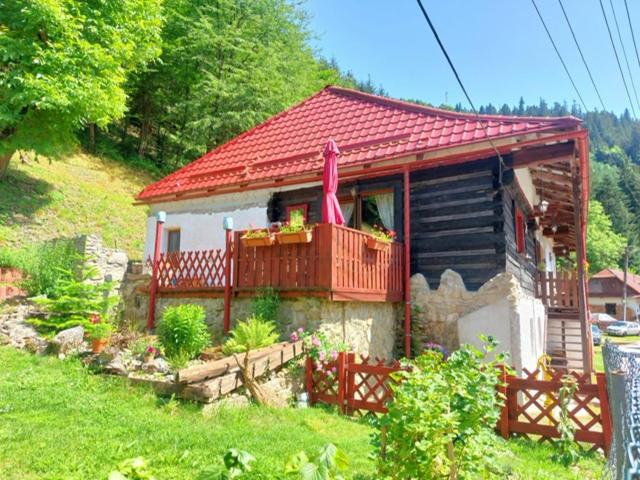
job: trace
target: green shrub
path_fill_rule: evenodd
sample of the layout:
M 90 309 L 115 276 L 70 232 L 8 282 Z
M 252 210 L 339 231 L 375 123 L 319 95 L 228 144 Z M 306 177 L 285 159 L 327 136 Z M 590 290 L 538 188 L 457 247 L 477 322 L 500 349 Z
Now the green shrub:
M 35 300 L 48 315 L 45 319 L 33 318 L 28 321 L 45 333 L 50 332 L 55 332 L 80 325 L 90 328 L 93 315 L 99 315 L 103 321 L 108 321 L 112 314 L 112 310 L 118 298 L 110 295 L 112 283 L 108 282 L 96 285 L 85 281 L 95 276 L 96 268 L 88 268 L 83 271 L 79 279 L 73 278 L 73 274 L 68 272 L 60 279 L 59 283 L 53 291 L 51 297 L 40 297 Z
M 397 372 L 394 376 L 398 383 L 392 384 L 393 400 L 388 406 L 389 410 L 380 420 L 380 430 L 374 437 L 374 445 L 379 456 L 378 471 L 382 477 L 394 479 L 423 478 L 485 478 L 490 475 L 497 451 L 496 437 L 493 431 L 499 417 L 500 401 L 497 396 L 496 387 L 499 381 L 497 363 L 504 360 L 500 354 L 494 361 L 487 361 L 486 355 L 495 348 L 495 342 L 484 339 L 487 343 L 484 353 L 466 344 L 446 360 L 439 351 L 427 351 L 406 365 L 411 369 Z
M 110 337 L 113 331 L 113 326 L 106 322 L 100 322 L 98 323 L 94 323 L 87 327 L 88 335 L 91 340 L 101 340 L 106 339 Z
M 74 241 L 69 239 L 58 240 L 28 245 L 18 249 L 0 249 L 0 267 L 12 267 L 21 270 L 26 277 L 21 283 L 21 287 L 33 296 L 40 295 L 55 296 L 63 281 L 69 280 L 75 277 L 82 258 L 78 253 Z
M 278 293 L 271 288 L 266 288 L 253 298 L 251 312 L 253 316 L 259 317 L 266 321 L 271 322 L 277 325 L 279 324 L 279 316 L 280 298 Z M 280 330 L 282 334 L 283 329 Z
M 205 320 L 205 312 L 203 307 L 195 305 L 185 305 L 171 306 L 166 308 L 157 329 L 158 338 L 165 354 L 172 364 L 176 366 L 182 366 L 202 352 L 212 342 Z
M 228 355 L 236 353 L 246 352 L 271 345 L 277 341 L 279 337 L 275 330 L 276 328 L 273 322 L 267 321 L 258 316 L 254 315 L 241 322 L 230 332 L 230 337 L 223 347 L 223 353 Z

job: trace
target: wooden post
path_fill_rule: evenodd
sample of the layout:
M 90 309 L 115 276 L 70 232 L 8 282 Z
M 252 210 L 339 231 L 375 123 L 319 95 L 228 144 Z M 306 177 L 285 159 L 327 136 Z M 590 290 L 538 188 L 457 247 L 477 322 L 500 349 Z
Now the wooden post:
M 575 232 L 576 238 L 576 257 L 578 280 L 578 307 L 581 325 L 581 333 L 584 373 L 588 374 L 592 374 L 591 341 L 591 333 L 587 310 L 585 264 L 586 263 L 584 228 L 582 216 L 582 202 L 580 188 L 588 188 L 588 186 L 581 185 L 581 177 L 573 160 L 571 166 L 573 179 L 572 184 Z
M 230 331 L 230 316 L 231 300 L 232 286 L 231 263 L 233 253 L 232 230 L 230 229 L 225 229 L 226 238 L 225 239 L 225 266 L 224 270 L 225 274 L 224 307 L 223 322 L 223 331 L 225 335 Z
M 404 338 L 405 357 L 411 358 L 411 301 L 410 278 L 410 194 L 410 176 L 408 168 L 405 168 L 403 175 L 403 189 L 404 211 L 403 218 L 404 264 Z
M 310 406 L 314 404 L 313 387 L 314 389 L 313 380 L 313 361 L 308 355 L 306 359 L 305 384 L 306 390 L 308 397 L 308 401 Z
M 345 352 L 339 352 L 337 360 L 337 371 L 338 393 L 338 404 L 340 411 L 344 414 L 346 411 L 346 406 L 345 402 L 347 385 L 346 384 L 346 364 L 346 356 Z
M 346 370 L 346 382 L 345 380 L 346 390 L 345 394 L 347 405 L 347 413 L 352 415 L 353 411 L 353 406 L 355 398 L 355 372 L 348 368 Z M 348 352 L 346 359 L 346 365 L 354 365 L 356 361 L 356 356 L 354 352 Z
M 509 392 L 508 388 L 507 367 L 502 363 L 499 367 L 500 383 L 498 387 L 498 390 L 502 395 L 504 403 L 501 409 L 498 427 L 500 434 L 504 439 L 508 439 L 510 435 L 509 430 L 508 396 Z
M 604 447 L 605 455 L 609 454 L 612 442 L 612 425 L 609 401 L 606 382 L 606 377 L 604 373 L 598 372 L 596 376 L 598 390 L 598 394 L 600 402 L 600 407 L 602 423 L 602 427 L 604 440 Z
M 161 211 L 156 214 L 156 228 L 153 259 L 152 264 L 152 275 L 150 287 L 149 304 L 148 312 L 147 329 L 149 330 L 154 329 L 156 300 L 158 277 L 158 266 L 160 257 L 162 233 L 163 225 L 166 219 L 166 212 Z

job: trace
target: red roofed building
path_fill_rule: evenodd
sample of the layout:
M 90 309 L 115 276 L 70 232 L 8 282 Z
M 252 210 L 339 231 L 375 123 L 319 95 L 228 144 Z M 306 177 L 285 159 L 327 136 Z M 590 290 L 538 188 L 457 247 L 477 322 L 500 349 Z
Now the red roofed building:
M 318 225 L 310 242 L 292 247 L 280 245 L 247 249 L 236 233 L 233 262 L 232 294 L 234 299 L 269 285 L 288 298 L 313 297 L 378 309 L 388 308 L 379 304 L 406 305 L 393 311 L 406 312 L 385 325 L 404 324 L 404 342 L 437 341 L 451 347 L 480 333 L 495 334 L 521 365 L 531 367 L 545 348 L 572 368 L 590 369 L 587 332 L 581 325 L 587 316 L 583 264 L 571 279 L 575 296 L 558 300 L 559 285 L 555 270 L 556 256 L 575 252 L 583 259 L 588 193 L 588 136 L 579 119 L 572 117 L 513 117 L 452 112 L 331 86 L 277 115 L 141 191 L 136 200 L 151 207 L 145 253 L 152 257 L 155 243 L 155 213 L 166 212 L 166 221 L 159 245 L 165 267 L 158 294 L 175 297 L 178 292 L 211 297 L 224 283 L 219 276 L 203 279 L 192 265 L 194 252 L 217 252 L 204 263 L 213 264 L 225 255 L 226 243 L 222 219 L 232 217 L 235 231 L 257 228 L 275 231 L 293 215 L 302 215 L 309 225 L 321 222 L 323 147 L 329 139 L 335 140 L 340 150 L 338 168 L 340 180 L 337 195 L 348 227 Z M 507 318 L 473 317 L 473 306 L 498 310 L 496 299 L 512 298 L 508 291 L 487 300 L 487 293 L 516 284 L 521 302 L 530 302 L 529 311 L 516 301 L 506 306 Z M 568 349 L 565 337 L 559 344 L 547 330 L 545 307 L 550 310 L 550 323 L 573 321 L 578 330 L 578 348 Z M 381 252 L 367 246 L 368 233 L 376 224 L 397 232 L 396 242 Z M 419 304 L 415 291 L 422 291 L 422 301 L 432 305 L 419 322 L 424 328 L 410 326 L 410 300 Z M 514 329 L 526 329 L 543 342 L 514 336 Z M 378 353 L 388 355 L 394 342 L 392 337 Z M 577 358 L 566 360 L 568 350 L 581 350 Z M 455 321 L 442 312 L 457 312 Z M 542 283 L 538 269 L 546 272 Z
M 619 320 L 623 318 L 624 276 L 624 272 L 616 269 L 604 269 L 591 277 L 589 280 L 589 303 L 591 312 L 596 313 L 606 313 Z M 627 320 L 637 320 L 640 313 L 640 276 L 629 272 L 627 278 Z

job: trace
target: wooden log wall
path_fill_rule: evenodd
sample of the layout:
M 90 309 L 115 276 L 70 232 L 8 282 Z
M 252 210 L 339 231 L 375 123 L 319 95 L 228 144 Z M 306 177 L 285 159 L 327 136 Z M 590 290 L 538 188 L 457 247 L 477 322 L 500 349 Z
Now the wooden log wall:
M 496 158 L 463 165 L 418 171 L 411 174 L 411 273 L 423 273 L 432 289 L 438 288 L 442 273 L 447 269 L 453 269 L 462 276 L 468 290 L 476 290 L 487 281 L 505 269 L 504 207 L 498 176 L 498 164 Z

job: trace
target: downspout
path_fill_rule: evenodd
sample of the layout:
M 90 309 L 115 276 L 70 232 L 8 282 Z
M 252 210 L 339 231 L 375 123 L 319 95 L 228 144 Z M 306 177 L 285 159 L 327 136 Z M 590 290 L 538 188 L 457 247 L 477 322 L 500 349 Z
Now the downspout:
M 410 276 L 410 253 L 411 249 L 410 234 L 410 175 L 408 165 L 403 172 L 403 191 L 404 209 L 403 222 L 404 258 L 404 339 L 405 357 L 411 358 L 411 299 Z
M 150 287 L 149 302 L 147 325 L 147 330 L 152 330 L 154 327 L 155 317 L 156 297 L 157 291 L 158 265 L 160 257 L 161 243 L 163 225 L 166 220 L 166 213 L 163 211 L 159 211 L 156 215 L 156 227 L 154 249 L 152 268 L 152 275 Z

